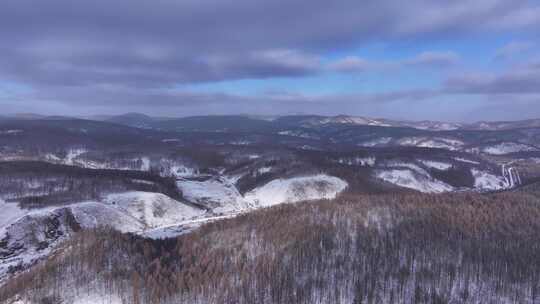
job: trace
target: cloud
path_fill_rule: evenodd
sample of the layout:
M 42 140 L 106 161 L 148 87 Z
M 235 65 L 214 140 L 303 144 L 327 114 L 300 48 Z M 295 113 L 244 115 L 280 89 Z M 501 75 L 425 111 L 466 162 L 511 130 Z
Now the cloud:
M 528 41 L 514 41 L 505 45 L 497 50 L 495 54 L 495 59 L 498 60 L 506 60 L 529 50 L 533 48 L 535 44 L 534 42 Z
M 412 67 L 435 68 L 442 68 L 456 65 L 460 62 L 460 57 L 457 53 L 450 51 L 425 51 L 411 58 L 401 60 L 389 61 L 374 61 L 355 56 L 349 56 L 333 61 L 327 65 L 327 69 L 331 71 L 337 72 L 354 73 L 372 71 L 394 70 L 396 69 Z
M 173 48 L 149 45 L 142 45 L 134 47 L 126 47 L 115 43 L 95 46 L 83 41 L 61 41 L 53 40 L 27 45 L 17 50 L 8 50 L 3 54 L 11 60 L 0 60 L 0 78 L 2 73 L 11 80 L 38 85 L 82 86 L 97 84 L 119 84 L 136 87 L 168 86 L 181 83 L 207 82 L 250 78 L 287 77 L 297 77 L 315 73 L 319 70 L 320 60 L 317 56 L 294 50 L 279 49 L 261 50 L 228 54 L 208 54 L 204 56 L 194 54 L 192 57 L 180 54 Z
M 469 73 L 451 77 L 445 81 L 445 90 L 452 93 L 481 94 L 531 94 L 540 93 L 540 65 L 531 62 L 530 64 L 501 73 Z
M 337 60 L 328 64 L 328 69 L 332 71 L 341 72 L 362 72 L 373 69 L 379 65 L 370 61 L 369 60 L 354 56 L 347 56 L 347 57 Z
M 459 55 L 449 51 L 426 52 L 403 59 L 373 60 L 352 56 L 325 63 L 330 54 L 350 54 L 349 50 L 379 43 L 392 47 L 394 42 L 423 47 L 434 45 L 443 40 L 504 32 L 518 32 L 533 35 L 540 33 L 540 5 L 524 0 L 465 0 L 461 1 L 411 0 L 405 4 L 395 0 L 271 0 L 243 0 L 227 1 L 205 0 L 99 0 L 74 2 L 70 0 L 3 0 L 0 14 L 0 82 L 24 87 L 25 91 L 3 96 L 2 103 L 8 98 L 24 107 L 47 109 L 54 106 L 72 112 L 93 108 L 106 109 L 126 109 L 130 107 L 153 109 L 200 109 L 200 113 L 235 112 L 246 110 L 273 112 L 306 109 L 328 113 L 337 111 L 336 103 L 361 109 L 358 104 L 387 104 L 437 98 L 437 88 L 414 90 L 400 90 L 379 94 L 313 96 L 284 94 L 279 96 L 177 92 L 173 88 L 194 84 L 234 80 L 303 77 L 329 72 L 393 71 L 397 69 L 442 68 L 460 63 Z M 536 73 L 529 69 L 503 75 L 471 76 L 450 79 L 442 89 L 454 92 L 534 91 Z
M 69 0 L 34 1 L 28 0 L 5 0 L 0 11 L 0 47 L 3 56 L 0 60 L 0 78 L 17 80 L 29 83 L 80 85 L 103 83 L 122 83 L 136 87 L 151 85 L 255 78 L 301 76 L 314 71 L 310 63 L 291 60 L 291 52 L 316 54 L 381 39 L 438 39 L 442 36 L 463 35 L 473 32 L 500 29 L 533 28 L 537 23 L 540 10 L 523 0 L 512 1 L 494 0 L 438 1 L 413 0 L 402 6 L 392 0 L 374 1 L 341 0 L 336 2 L 323 0 L 239 0 L 235 1 L 189 0 L 178 1 L 158 0 L 150 2 L 141 0 L 85 1 L 75 5 Z M 452 56 L 427 53 L 410 64 L 417 64 L 453 61 Z M 357 70 L 360 64 L 348 61 L 341 64 L 342 69 L 351 64 Z M 276 50 L 286 50 L 285 54 L 269 55 Z M 215 57 L 223 61 L 216 64 Z
M 416 66 L 420 66 L 443 67 L 455 65 L 460 61 L 460 56 L 456 53 L 451 51 L 441 52 L 436 52 L 433 51 L 429 52 L 424 52 L 411 59 L 403 61 L 403 65 Z

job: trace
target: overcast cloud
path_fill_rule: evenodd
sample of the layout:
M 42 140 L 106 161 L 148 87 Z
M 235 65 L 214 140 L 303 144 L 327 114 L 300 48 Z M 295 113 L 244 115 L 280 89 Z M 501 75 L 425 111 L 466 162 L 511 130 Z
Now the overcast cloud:
M 297 0 L 237 0 L 233 1 L 187 0 L 100 0 L 88 1 L 54 0 L 43 1 L 4 0 L 0 12 L 0 102 L 10 111 L 28 110 L 85 114 L 94 111 L 116 113 L 137 110 L 149 113 L 211 114 L 266 110 L 268 114 L 294 112 L 345 113 L 362 115 L 397 116 L 391 109 L 414 110 L 412 103 L 435 104 L 456 95 L 481 95 L 481 101 L 494 94 L 530 95 L 540 93 L 540 72 L 533 64 L 494 71 L 473 65 L 475 57 L 460 50 L 475 44 L 492 48 L 484 57 L 508 58 L 526 49 L 535 57 L 536 39 L 540 33 L 540 6 L 531 1 L 481 0 L 452 1 L 446 0 L 421 1 Z M 249 81 L 265 80 L 269 89 L 280 89 L 290 94 L 286 101 L 249 88 Z M 343 74 L 348 84 L 359 81 L 357 92 L 341 91 L 341 86 L 328 76 Z M 240 82 L 221 92 L 217 89 L 193 90 L 190 85 L 209 85 L 232 81 Z M 303 85 L 304 79 L 317 79 L 317 86 L 326 86 L 330 94 L 313 94 L 314 87 Z M 455 119 L 471 109 L 455 101 Z M 502 37 L 509 36 L 505 45 L 491 45 L 493 37 Z M 366 51 L 376 45 L 383 45 L 379 54 Z M 399 106 L 386 109 L 388 102 Z M 418 78 L 418 84 L 413 83 L 411 75 Z

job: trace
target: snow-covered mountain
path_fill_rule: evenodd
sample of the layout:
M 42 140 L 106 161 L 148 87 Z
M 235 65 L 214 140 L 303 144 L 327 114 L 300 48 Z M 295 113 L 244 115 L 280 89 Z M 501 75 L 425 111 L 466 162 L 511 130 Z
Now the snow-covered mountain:
M 28 210 L 19 208 L 17 203 L 7 203 L 0 200 L 0 207 L 3 211 L 0 221 L 0 280 L 10 272 L 24 268 L 51 253 L 57 245 L 74 233 L 82 229 L 94 228 L 107 226 L 122 232 L 143 233 L 148 230 L 155 229 L 203 217 L 207 211 L 178 201 L 159 193 L 140 192 L 110 193 L 100 201 L 75 203 L 64 207 L 51 207 Z
M 0 243 L 0 278 L 22 269 L 58 250 L 58 245 L 83 229 L 107 226 L 123 233 L 127 232 L 155 239 L 177 236 L 189 232 L 203 224 L 282 204 L 325 199 L 331 200 L 352 195 L 422 192 L 429 193 L 506 191 L 527 185 L 540 176 L 540 129 L 468 130 L 466 125 L 431 122 L 405 122 L 349 116 L 291 116 L 267 118 L 238 116 L 198 117 L 171 120 L 129 115 L 124 121 L 102 122 L 72 119 L 9 119 L 0 121 Z M 128 122 L 135 127 L 122 126 Z M 138 124 L 140 118 L 146 125 Z
M 300 201 L 324 199 L 333 199 L 348 186 L 347 182 L 339 178 L 322 174 L 311 176 L 306 176 L 272 180 L 272 181 L 254 189 L 245 194 L 245 198 L 251 205 L 256 206 L 266 207 L 284 203 L 292 203 Z
M 310 127 L 323 125 L 336 124 L 367 126 L 400 127 L 407 127 L 422 130 L 441 131 L 464 130 L 488 130 L 492 131 L 516 129 L 521 128 L 536 128 L 540 127 L 540 119 L 533 119 L 517 121 L 482 121 L 470 123 L 461 123 L 442 121 L 434 121 L 430 120 L 416 121 L 402 120 L 349 115 L 326 116 L 318 115 L 265 116 L 263 115 L 241 115 L 219 116 L 204 116 L 177 118 L 157 118 L 138 113 L 129 113 L 122 115 L 107 117 L 103 120 L 135 127 L 152 128 L 176 125 L 185 129 L 186 125 L 195 119 L 200 122 L 204 121 L 213 125 L 216 121 L 222 121 L 227 120 L 230 122 L 234 120 L 242 121 L 248 119 L 254 123 L 255 121 L 274 122 L 280 124 L 284 123 L 291 125 Z
M 203 180 L 179 178 L 177 184 L 187 202 L 180 202 L 160 193 L 135 191 L 107 194 L 98 201 L 76 202 L 67 206 L 32 209 L 23 209 L 15 202 L 0 201 L 3 212 L 0 218 L 0 281 L 11 273 L 29 266 L 52 253 L 62 241 L 68 238 L 79 230 L 107 226 L 122 232 L 130 232 L 157 238 L 175 236 L 216 218 L 226 217 L 261 207 L 265 207 L 281 203 L 333 198 L 345 189 L 348 183 L 338 178 L 320 174 L 284 179 L 277 179 L 254 189 L 245 195 L 240 194 L 233 182 L 224 177 L 216 177 Z

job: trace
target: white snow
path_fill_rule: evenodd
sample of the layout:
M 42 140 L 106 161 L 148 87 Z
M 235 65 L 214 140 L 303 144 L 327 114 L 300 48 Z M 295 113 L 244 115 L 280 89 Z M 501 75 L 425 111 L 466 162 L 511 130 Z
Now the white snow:
M 203 224 L 220 220 L 234 217 L 244 213 L 245 212 L 232 212 L 224 215 L 199 218 L 177 223 L 152 229 L 147 230 L 141 233 L 142 236 L 155 239 L 161 239 L 174 237 L 189 232 Z
M 481 163 L 479 162 L 463 158 L 456 157 L 455 159 L 454 157 L 454 160 L 466 163 L 474 164 L 478 165 Z
M 426 167 L 439 170 L 447 170 L 451 168 L 452 166 L 452 165 L 447 163 L 435 161 L 427 160 L 420 160 L 420 162 L 426 166 Z
M 304 150 L 310 150 L 315 151 L 320 150 L 319 148 L 308 145 L 304 145 L 300 147 L 299 148 L 299 149 Z
M 123 304 L 124 302 L 117 294 L 111 293 L 102 294 L 96 293 L 89 294 L 85 293 L 81 293 L 72 299 L 73 300 L 72 304 Z
M 304 132 L 300 131 L 291 130 L 288 130 L 284 131 L 277 132 L 279 133 L 277 134 L 281 135 L 297 137 L 309 139 L 318 139 L 318 137 L 317 136 L 313 136 Z
M 272 167 L 262 167 L 257 169 L 258 174 L 262 174 L 270 172 L 272 169 Z
M 79 156 L 87 152 L 87 150 L 85 149 L 80 148 L 78 149 L 70 149 L 67 153 L 66 158 L 65 156 L 64 162 L 65 164 L 72 165 L 74 164 L 74 160 Z
M 518 169 L 509 165 L 513 164 L 511 163 L 507 164 L 503 164 L 502 167 L 502 175 L 508 188 L 512 188 L 521 184 L 521 178 Z
M 245 194 L 245 199 L 256 206 L 265 207 L 283 203 L 290 203 L 307 200 L 328 199 L 334 198 L 349 185 L 346 182 L 336 177 L 330 176 L 322 174 L 300 177 L 296 177 L 284 179 L 276 179 Z
M 61 159 L 57 156 L 53 154 L 49 154 L 51 153 L 45 155 L 45 159 L 49 161 L 58 162 L 62 161 L 62 159 Z
M 142 163 L 141 166 L 141 171 L 150 171 L 150 159 L 147 157 L 143 157 L 140 159 Z
M 7 234 L 8 248 L 12 251 L 12 255 L 2 259 L 0 263 L 0 281 L 4 278 L 9 267 L 17 265 L 29 265 L 51 253 L 61 241 L 69 237 L 73 227 L 69 219 L 69 214 L 73 215 L 74 221 L 84 228 L 110 227 L 119 231 L 143 234 L 148 230 L 156 230 L 184 223 L 196 222 L 198 218 L 203 218 L 205 211 L 177 201 L 159 193 L 139 192 L 134 191 L 107 195 L 102 202 L 88 201 L 67 206 L 28 210 L 18 209 L 17 204 L 0 201 L 0 208 L 4 211 L 0 213 L 0 240 L 4 239 Z M 52 222 L 55 227 L 50 230 Z M 42 247 L 43 243 L 47 246 Z
M 65 239 L 68 235 L 70 231 L 68 225 L 64 225 L 65 211 L 60 209 L 43 209 L 33 211 L 15 220 L 0 230 L 0 240 L 5 239 L 7 242 L 6 248 L 10 251 L 10 255 L 2 258 L 0 265 L 0 281 L 5 278 L 7 271 L 11 266 L 24 265 L 30 265 L 35 261 L 47 255 L 55 248 L 56 244 Z M 55 219 L 60 225 L 57 227 L 51 227 L 50 223 L 54 223 Z
M 347 158 L 339 158 L 337 162 L 341 164 L 351 165 L 368 166 L 374 166 L 376 161 L 376 157 L 349 157 Z
M 461 146 L 463 146 L 465 143 L 463 141 L 456 139 L 452 138 L 440 137 L 436 137 L 435 140 L 444 142 L 448 144 L 456 147 Z
M 404 146 L 415 146 L 419 144 L 421 142 L 425 140 L 426 140 L 426 138 L 412 137 L 406 137 L 398 140 L 398 144 Z
M 344 124 L 359 125 L 382 126 L 391 126 L 391 125 L 379 120 L 370 118 L 357 116 L 353 116 L 339 115 L 340 116 L 330 117 L 317 120 L 319 124 Z
M 233 184 L 237 184 L 235 183 L 247 174 L 247 172 L 243 172 L 241 173 L 230 175 L 223 175 L 222 178 L 227 179 L 228 183 Z
M 160 226 L 169 225 L 180 222 L 200 216 L 205 213 L 203 210 L 189 206 L 160 193 L 133 191 L 122 193 L 110 194 L 103 200 L 108 206 L 122 211 L 126 214 L 138 220 L 147 228 L 155 228 Z
M 107 226 L 122 232 L 136 232 L 144 230 L 144 226 L 138 219 L 127 214 L 121 210 L 108 206 L 100 202 L 86 202 L 69 206 L 77 222 L 84 228 L 94 228 L 102 226 Z
M 398 140 L 398 144 L 402 146 L 412 146 L 428 148 L 434 148 L 445 149 L 454 151 L 459 149 L 464 144 L 462 141 L 450 138 L 438 137 L 433 138 L 423 137 L 405 137 Z
M 383 137 L 375 139 L 361 143 L 358 144 L 358 146 L 369 147 L 373 147 L 381 145 L 385 145 L 391 142 L 393 138 L 389 137 Z
M 421 121 L 417 122 L 397 122 L 397 124 L 401 126 L 405 126 L 417 129 L 423 130 L 442 131 L 455 130 L 461 128 L 461 125 L 456 123 L 441 122 L 433 121 Z
M 151 181 L 144 180 L 138 179 L 131 179 L 131 183 L 132 182 L 140 184 L 151 185 L 155 185 L 155 183 Z
M 1 235 L 6 226 L 20 218 L 28 213 L 28 210 L 20 209 L 17 203 L 6 203 L 4 200 L 0 199 L 0 233 Z
M 16 129 L 12 130 L 0 130 L 0 135 L 13 135 L 18 134 L 23 132 L 23 130 L 19 130 Z
M 200 174 L 199 173 L 197 169 L 188 167 L 183 165 L 179 165 L 171 167 L 171 171 L 175 177 L 185 177 L 192 176 Z
M 451 150 L 457 150 L 457 148 L 456 147 L 452 145 L 442 141 L 430 140 L 426 140 L 416 145 L 417 147 L 434 148 L 444 149 Z
M 252 144 L 252 142 L 248 140 L 234 140 L 236 141 L 232 141 L 228 144 L 233 145 L 244 146 Z
M 505 179 L 501 176 L 497 176 L 493 174 L 473 168 L 472 167 L 471 172 L 475 180 L 474 187 L 480 190 L 498 190 L 507 188 L 508 185 L 506 184 Z
M 378 170 L 376 173 L 376 177 L 390 183 L 403 187 L 416 190 L 421 192 L 432 193 L 439 193 L 452 191 L 453 187 L 441 181 L 431 178 L 432 177 L 421 172 L 415 172 L 409 169 L 391 169 L 389 170 Z
M 190 163 L 184 160 L 175 160 L 164 158 L 160 158 L 158 165 L 161 171 L 160 175 L 166 176 L 185 177 L 198 175 L 199 171 L 197 167 Z
M 407 168 L 418 173 L 422 175 L 429 176 L 429 173 L 425 170 L 417 165 L 413 163 L 402 162 L 396 161 L 391 161 L 384 164 L 388 167 L 397 168 L 404 169 L 402 168 Z
M 184 179 L 177 181 L 177 185 L 182 192 L 185 199 L 191 202 L 204 205 L 212 209 L 216 212 L 227 212 L 241 210 L 249 207 L 236 188 L 230 181 L 224 178 L 212 178 L 204 181 L 189 180 Z
M 535 151 L 539 150 L 535 148 L 524 144 L 509 142 L 504 142 L 499 144 L 485 147 L 481 151 L 488 154 L 497 155 L 502 155 L 510 153 L 521 152 L 531 151 Z

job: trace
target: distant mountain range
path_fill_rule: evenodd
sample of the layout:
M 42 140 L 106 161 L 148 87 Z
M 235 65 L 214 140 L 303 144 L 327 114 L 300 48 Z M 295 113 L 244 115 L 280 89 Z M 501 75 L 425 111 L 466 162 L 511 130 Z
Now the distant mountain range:
M 266 129 L 278 126 L 299 127 L 310 128 L 331 125 L 369 126 L 412 128 L 421 130 L 438 131 L 467 130 L 506 130 L 524 128 L 535 128 L 540 127 L 540 119 L 533 119 L 513 121 L 481 121 L 470 123 L 459 123 L 427 120 L 419 121 L 393 120 L 391 119 L 344 115 L 331 116 L 315 115 L 297 115 L 275 116 L 251 115 L 215 115 L 182 117 L 178 118 L 170 117 L 155 117 L 139 113 L 127 113 L 119 115 L 98 115 L 83 117 L 85 119 L 109 122 L 139 128 L 156 129 L 176 131 L 185 130 L 206 129 L 210 128 L 214 130 L 220 128 L 227 130 L 234 128 L 254 130 L 255 129 Z M 82 117 L 55 116 L 49 116 L 30 113 L 17 114 L 0 116 L 0 119 L 14 118 L 19 119 L 70 119 Z
M 267 128 L 275 125 L 279 126 L 304 127 L 313 127 L 336 124 L 344 125 L 365 126 L 396 127 L 408 127 L 422 130 L 439 131 L 462 130 L 505 130 L 521 128 L 531 128 L 540 127 L 540 119 L 534 119 L 515 121 L 481 121 L 473 123 L 459 123 L 435 121 L 426 120 L 422 121 L 407 121 L 344 115 L 332 116 L 310 115 L 272 116 L 238 115 L 195 116 L 180 118 L 171 118 L 153 117 L 138 113 L 129 113 L 121 115 L 107 117 L 101 120 L 136 127 L 176 130 L 183 128 L 194 128 L 201 124 L 217 127 L 229 128 L 233 125 L 238 124 L 262 127 Z

